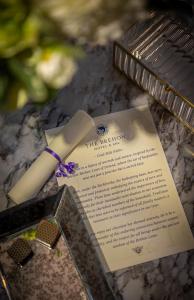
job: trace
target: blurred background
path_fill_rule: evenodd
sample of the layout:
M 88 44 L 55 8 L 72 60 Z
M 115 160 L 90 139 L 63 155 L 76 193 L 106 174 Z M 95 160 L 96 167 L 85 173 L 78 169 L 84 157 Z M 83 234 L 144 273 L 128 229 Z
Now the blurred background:
M 148 10 L 153 8 L 164 9 L 175 9 L 192 18 L 192 8 L 193 0 L 171 1 L 163 0 L 159 1 L 133 0 L 105 0 L 44 0 L 40 1 L 36 0 L 0 0 L 0 109 L 7 111 L 21 108 L 28 102 L 32 102 L 39 106 L 43 105 L 54 98 L 57 91 L 61 88 L 70 83 L 77 70 L 77 62 L 85 57 L 84 46 L 89 43 L 91 46 L 100 45 L 105 45 L 110 41 L 119 38 L 126 29 L 132 22 L 145 17 Z

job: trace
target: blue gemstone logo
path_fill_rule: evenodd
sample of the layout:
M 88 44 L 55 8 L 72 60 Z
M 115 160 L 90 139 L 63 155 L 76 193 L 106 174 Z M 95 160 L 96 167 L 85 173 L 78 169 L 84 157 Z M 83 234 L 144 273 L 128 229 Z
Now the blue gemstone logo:
M 96 127 L 96 131 L 98 135 L 105 135 L 108 131 L 108 130 L 107 126 L 103 125 L 104 124 L 100 124 Z

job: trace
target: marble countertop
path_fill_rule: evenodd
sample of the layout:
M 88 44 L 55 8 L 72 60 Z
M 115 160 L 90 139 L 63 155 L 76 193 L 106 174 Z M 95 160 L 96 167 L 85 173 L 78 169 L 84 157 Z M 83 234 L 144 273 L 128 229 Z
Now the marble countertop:
M 85 109 L 92 117 L 131 108 L 149 101 L 155 124 L 162 144 L 183 206 L 191 228 L 194 233 L 194 158 L 192 154 L 194 147 L 194 136 L 185 128 L 169 113 L 132 83 L 114 69 L 112 65 L 112 44 L 105 46 L 86 47 L 86 57 L 79 64 L 78 71 L 70 84 L 61 91 L 56 98 L 43 108 L 39 110 L 31 104 L 26 105 L 22 110 L 6 114 L 0 113 L 0 211 L 15 204 L 7 200 L 5 194 L 28 167 L 46 145 L 44 130 L 50 128 L 65 124 L 78 109 Z M 115 272 L 111 278 L 112 284 L 119 293 L 119 299 L 146 300 L 153 300 L 167 299 L 174 300 L 183 299 L 187 300 L 194 299 L 194 250 L 167 257 Z M 42 198 L 53 193 L 57 190 L 57 184 L 54 175 L 39 193 L 38 197 Z

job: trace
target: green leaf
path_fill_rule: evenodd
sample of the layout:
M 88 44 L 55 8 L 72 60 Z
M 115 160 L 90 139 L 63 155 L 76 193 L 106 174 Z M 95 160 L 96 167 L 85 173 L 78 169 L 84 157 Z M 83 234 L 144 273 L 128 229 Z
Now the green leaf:
M 36 237 L 36 230 L 34 229 L 29 229 L 29 230 L 23 233 L 22 233 L 21 237 L 27 240 L 34 240 Z
M 0 101 L 1 103 L 5 101 L 5 96 L 8 85 L 8 78 L 4 76 L 1 76 L 0 79 Z
M 19 0 L 0 0 L 0 21 L 1 25 L 5 24 L 6 22 L 10 20 L 18 22 L 22 22 L 27 13 L 27 7 L 28 6 L 24 5 L 23 1 Z
M 10 59 L 8 63 L 9 65 L 10 70 L 15 77 L 22 83 L 24 87 L 27 91 L 32 100 L 36 102 L 42 102 L 46 100 L 48 95 L 46 86 L 43 82 L 37 75 L 32 68 L 27 67 L 19 61 L 15 59 Z
M 33 15 L 29 15 L 22 23 L 23 24 L 16 23 L 15 20 L 11 20 L 8 22 L 2 27 L 0 27 L 0 53 L 1 57 L 9 58 L 10 57 L 14 56 L 25 49 L 30 48 L 34 49 L 33 48 L 37 46 L 39 37 L 41 23 L 37 17 Z
M 21 84 L 19 82 L 15 81 L 12 82 L 14 83 L 9 82 L 9 85 L 7 91 L 6 90 L 5 100 L 6 101 L 2 102 L 1 109 L 5 110 L 6 111 L 10 111 L 14 110 L 18 108 L 18 98 L 19 92 L 22 88 Z
M 57 257 L 61 257 L 62 255 L 62 254 L 61 250 L 57 248 L 56 251 L 56 253 Z
M 22 42 L 22 31 L 23 25 L 27 16 L 27 8 L 21 0 L 0 0 L 0 55 L 3 57 L 8 57 L 18 52 L 22 45 L 18 45 Z

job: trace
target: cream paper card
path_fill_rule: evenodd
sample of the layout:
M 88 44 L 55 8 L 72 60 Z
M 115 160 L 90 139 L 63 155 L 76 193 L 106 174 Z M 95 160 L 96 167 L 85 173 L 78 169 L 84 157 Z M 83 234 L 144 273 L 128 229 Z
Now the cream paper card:
M 113 271 L 194 248 L 194 240 L 169 169 L 167 161 L 154 125 L 151 114 L 147 106 L 135 108 L 94 118 L 96 126 L 70 155 L 67 160 L 79 163 L 79 168 L 74 175 L 67 178 L 59 177 L 58 185 L 66 184 L 75 188 L 80 199 L 77 203 L 85 219 L 87 217 L 93 232 L 90 236 L 97 248 L 99 244 L 109 271 Z M 47 140 L 49 144 L 60 128 L 47 131 Z

